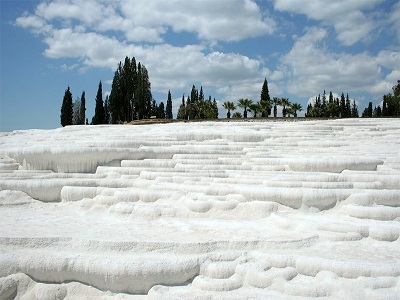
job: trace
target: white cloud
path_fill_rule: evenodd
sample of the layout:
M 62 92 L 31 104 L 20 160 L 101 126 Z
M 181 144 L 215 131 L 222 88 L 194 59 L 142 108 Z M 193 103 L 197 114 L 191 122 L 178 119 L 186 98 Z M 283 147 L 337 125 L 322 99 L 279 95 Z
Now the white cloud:
M 78 67 L 79 67 L 79 64 L 73 64 L 69 66 L 65 64 L 62 64 L 60 67 L 61 70 L 64 71 L 72 71 Z
M 271 18 L 263 18 L 260 10 L 256 3 L 251 0 L 189 0 L 137 0 L 133 1 L 125 0 L 118 1 L 88 0 L 56 0 L 49 2 L 43 2 L 38 5 L 35 11 L 35 16 L 22 16 L 19 24 L 30 21 L 32 27 L 34 21 L 28 18 L 39 18 L 49 21 L 60 21 L 64 24 L 70 24 L 74 20 L 91 29 L 100 32 L 111 31 L 122 32 L 127 40 L 133 42 L 140 42 L 163 43 L 163 35 L 169 30 L 176 32 L 187 32 L 196 34 L 200 40 L 209 41 L 236 41 L 272 33 L 277 25 Z
M 125 0 L 121 2 L 121 9 L 127 20 L 133 23 L 131 27 L 141 26 L 154 29 L 160 35 L 170 28 L 175 32 L 188 32 L 197 34 L 198 38 L 202 40 L 215 41 L 239 41 L 248 38 L 272 33 L 275 28 L 275 22 L 271 19 L 262 19 L 260 10 L 255 2 L 248 0 L 193 0 L 189 1 L 185 0 L 141 0 L 131 1 Z
M 397 41 L 400 42 L 400 2 L 397 2 L 397 3 L 392 6 L 394 7 L 391 7 L 391 12 L 389 20 L 393 25 L 393 28 L 395 32 L 397 35 Z
M 334 26 L 337 35 L 337 39 L 343 44 L 349 46 L 361 41 L 370 39 L 368 34 L 374 29 L 374 23 L 372 20 L 372 14 L 367 13 L 378 4 L 383 2 L 385 0 L 338 0 L 334 1 L 330 0 L 315 0 L 311 1 L 297 0 L 274 0 L 276 10 L 294 13 L 300 13 L 305 15 L 309 18 L 330 25 Z
M 29 15 L 26 11 L 22 16 L 17 18 L 15 22 L 16 25 L 21 27 L 24 28 L 29 28 L 33 33 L 38 34 L 45 34 L 51 32 L 52 28 L 51 25 L 47 24 L 45 20 L 41 18 L 36 15 Z
M 400 54 L 399 52 L 391 51 L 382 51 L 375 57 L 366 52 L 355 54 L 337 53 L 330 51 L 324 47 L 323 41 L 327 36 L 327 30 L 314 27 L 308 29 L 305 35 L 296 40 L 291 50 L 287 55 L 283 56 L 281 60 L 288 69 L 288 74 L 287 88 L 289 92 L 304 97 L 320 93 L 322 89 L 351 92 L 355 91 L 360 92 L 369 92 L 376 96 L 382 95 L 384 91 L 384 87 L 388 85 L 387 79 L 383 79 L 381 66 L 386 66 L 392 68 L 396 68 L 396 64 L 400 64 L 396 60 Z

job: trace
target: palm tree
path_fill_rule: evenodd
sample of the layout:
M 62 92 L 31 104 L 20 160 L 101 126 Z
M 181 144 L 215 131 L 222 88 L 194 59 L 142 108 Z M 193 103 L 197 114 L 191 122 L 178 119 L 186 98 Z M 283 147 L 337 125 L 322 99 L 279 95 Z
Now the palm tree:
M 288 98 L 281 98 L 281 105 L 283 106 L 282 111 L 282 117 L 286 117 L 287 112 L 286 109 L 287 106 L 290 106 L 290 102 Z
M 235 112 L 232 117 L 236 119 L 238 119 L 242 118 L 242 114 L 239 112 Z
M 224 102 L 223 105 L 224 108 L 227 109 L 227 118 L 229 119 L 231 115 L 231 111 L 234 111 L 236 109 L 236 105 L 232 102 L 226 101 L 228 102 Z
M 281 99 L 277 97 L 274 97 L 272 101 L 273 105 L 274 105 L 273 110 L 274 118 L 278 117 L 277 116 L 277 106 L 281 105 L 282 103 L 281 104 Z
M 253 112 L 253 117 L 256 118 L 257 118 L 257 114 L 261 112 L 263 112 L 263 108 L 261 104 L 259 103 L 255 103 L 251 105 L 250 104 L 250 108 Z
M 246 99 L 248 98 L 244 99 L 239 99 L 239 101 L 237 102 L 239 102 L 238 106 L 244 109 L 244 113 L 243 115 L 246 120 L 247 116 L 247 112 L 250 111 L 250 107 L 253 103 L 254 102 L 250 99 Z
M 292 112 L 295 118 L 297 117 L 297 111 L 302 111 L 302 107 L 301 104 L 297 103 L 291 103 L 290 106 Z

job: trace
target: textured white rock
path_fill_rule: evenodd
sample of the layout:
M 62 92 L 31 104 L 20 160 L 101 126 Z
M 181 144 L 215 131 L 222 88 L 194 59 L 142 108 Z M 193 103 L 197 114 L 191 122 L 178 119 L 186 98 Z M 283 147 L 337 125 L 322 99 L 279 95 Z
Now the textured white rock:
M 309 297 L 368 299 L 398 299 L 400 285 L 400 119 L 345 119 L 339 120 L 296 122 L 231 122 L 181 123 L 139 126 L 74 126 L 52 130 L 31 130 L 0 134 L 0 299 L 249 299 Z

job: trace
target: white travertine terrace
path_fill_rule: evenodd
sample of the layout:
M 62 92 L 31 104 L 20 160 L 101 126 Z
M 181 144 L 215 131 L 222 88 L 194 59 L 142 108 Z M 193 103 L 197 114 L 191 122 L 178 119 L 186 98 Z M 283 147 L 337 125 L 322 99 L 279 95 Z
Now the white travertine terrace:
M 400 119 L 343 119 L 299 122 L 218 122 L 178 123 L 138 126 L 115 125 L 105 126 L 74 126 L 52 130 L 31 130 L 0 133 L 0 299 L 282 299 L 323 297 L 329 299 L 400 299 Z

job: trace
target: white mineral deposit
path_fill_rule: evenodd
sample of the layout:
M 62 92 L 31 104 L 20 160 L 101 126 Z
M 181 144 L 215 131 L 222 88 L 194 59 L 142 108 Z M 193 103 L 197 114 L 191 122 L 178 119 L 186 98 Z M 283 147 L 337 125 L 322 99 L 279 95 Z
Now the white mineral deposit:
M 0 133 L 0 299 L 297 299 L 321 297 L 325 299 L 400 299 L 400 119 L 343 119 L 293 122 L 198 122 L 143 125 L 73 126 L 52 130 L 29 130 Z

